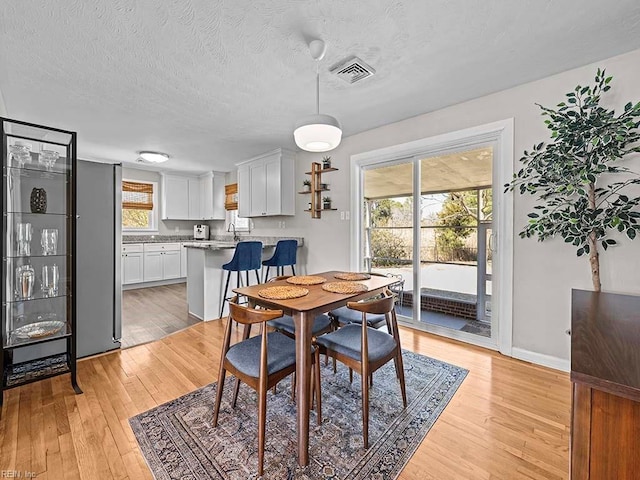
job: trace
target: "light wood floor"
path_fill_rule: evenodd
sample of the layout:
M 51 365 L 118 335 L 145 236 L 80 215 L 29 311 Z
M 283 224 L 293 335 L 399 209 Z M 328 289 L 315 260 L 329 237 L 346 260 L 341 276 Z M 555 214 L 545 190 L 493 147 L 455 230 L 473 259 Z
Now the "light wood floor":
M 66 375 L 7 391 L 0 421 L 0 469 L 36 473 L 38 479 L 151 479 L 128 422 L 128 418 L 216 380 L 223 326 L 220 321 L 199 324 L 155 342 L 80 361 L 78 376 L 84 395 L 74 395 Z M 470 373 L 402 473 L 400 479 L 426 480 L 467 479 L 568 479 L 568 459 L 570 404 L 570 382 L 566 374 L 504 357 L 497 353 L 403 328 L 402 339 L 404 348 L 467 368 Z

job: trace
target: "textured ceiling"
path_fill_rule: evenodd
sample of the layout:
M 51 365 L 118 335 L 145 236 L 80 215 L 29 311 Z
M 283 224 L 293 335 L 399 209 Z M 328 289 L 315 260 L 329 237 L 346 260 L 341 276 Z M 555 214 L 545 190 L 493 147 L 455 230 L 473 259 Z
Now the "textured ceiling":
M 321 111 L 339 117 L 346 136 L 539 78 L 640 47 L 640 3 L 636 0 L 518 0 L 415 0 L 411 1 L 365 0 L 51 0 L 45 1 L 0 1 L 0 88 L 10 117 L 79 131 L 79 155 L 83 158 L 128 162 L 137 159 L 136 151 L 144 149 L 164 151 L 173 156 L 165 167 L 180 170 L 232 169 L 235 162 L 280 146 L 293 148 L 292 129 L 297 118 L 314 112 L 314 65 L 305 43 L 316 35 L 328 41 L 328 52 L 321 64 Z M 350 55 L 357 55 L 377 70 L 375 76 L 352 86 L 328 74 L 330 66 Z

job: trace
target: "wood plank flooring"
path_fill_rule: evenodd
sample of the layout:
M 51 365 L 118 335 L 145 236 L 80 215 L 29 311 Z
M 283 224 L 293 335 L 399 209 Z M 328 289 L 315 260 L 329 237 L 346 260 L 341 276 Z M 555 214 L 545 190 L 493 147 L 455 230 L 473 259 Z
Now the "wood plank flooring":
M 34 472 L 38 479 L 152 479 L 128 423 L 128 418 L 216 380 L 223 328 L 222 322 L 214 321 L 195 325 L 158 341 L 84 360 L 79 362 L 78 379 L 85 394 L 74 395 L 67 375 L 24 386 L 6 392 L 0 425 L 0 471 Z M 399 477 L 407 480 L 486 479 L 567 479 L 569 466 L 570 383 L 567 374 L 504 357 L 497 353 L 403 328 L 401 334 L 404 348 L 467 368 L 471 372 Z M 172 298 L 168 297 L 160 306 L 170 310 Z
M 186 283 L 180 283 L 148 288 L 143 288 L 123 291 L 122 302 L 122 347 L 125 348 L 161 339 L 167 335 L 178 331 L 200 322 L 200 320 L 187 316 Z

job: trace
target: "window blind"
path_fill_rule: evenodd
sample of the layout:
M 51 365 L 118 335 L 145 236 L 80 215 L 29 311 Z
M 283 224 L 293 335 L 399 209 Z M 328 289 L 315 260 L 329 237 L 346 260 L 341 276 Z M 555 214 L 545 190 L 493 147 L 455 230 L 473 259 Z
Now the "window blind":
M 122 181 L 122 209 L 148 210 L 153 210 L 153 184 L 127 181 Z

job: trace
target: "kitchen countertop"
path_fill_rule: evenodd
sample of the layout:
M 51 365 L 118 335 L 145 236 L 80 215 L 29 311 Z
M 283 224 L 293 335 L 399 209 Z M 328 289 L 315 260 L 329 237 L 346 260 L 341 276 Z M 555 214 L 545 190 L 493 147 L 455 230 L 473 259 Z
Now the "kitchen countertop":
M 122 235 L 122 244 L 143 243 L 171 243 L 175 242 L 196 241 L 193 239 L 193 235 Z
M 233 237 L 229 235 L 214 235 L 208 240 L 194 240 L 192 235 L 123 235 L 122 240 L 122 244 L 147 243 L 175 243 L 179 242 L 184 243 L 185 247 L 214 250 L 235 248 L 236 242 L 233 241 Z M 273 247 L 277 244 L 278 240 L 293 239 L 298 241 L 298 247 L 304 246 L 304 239 L 301 237 L 286 237 L 262 236 L 240 235 L 240 241 L 249 241 L 254 240 L 263 242 L 263 247 Z
M 206 241 L 198 241 L 184 242 L 184 246 L 188 248 L 194 248 L 208 250 L 233 249 L 235 248 L 237 242 L 234 242 L 232 237 L 216 236 L 214 239 Z M 300 237 L 282 237 L 260 236 L 241 236 L 239 241 L 261 241 L 263 244 L 263 248 L 275 247 L 279 240 L 297 240 L 299 249 L 304 245 L 304 239 Z

